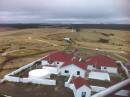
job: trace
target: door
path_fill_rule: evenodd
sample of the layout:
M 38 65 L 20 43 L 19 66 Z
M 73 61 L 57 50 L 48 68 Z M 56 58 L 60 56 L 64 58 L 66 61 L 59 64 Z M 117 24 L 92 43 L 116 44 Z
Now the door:
M 82 92 L 82 96 L 80 97 L 86 97 L 86 92 Z

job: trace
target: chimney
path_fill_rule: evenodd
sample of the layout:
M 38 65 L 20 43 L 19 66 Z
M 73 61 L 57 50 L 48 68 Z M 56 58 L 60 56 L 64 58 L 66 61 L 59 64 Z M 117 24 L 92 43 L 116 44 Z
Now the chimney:
M 76 57 L 73 57 L 72 60 L 73 62 L 75 58 L 76 60 Z
M 79 62 L 82 61 L 82 58 L 79 58 Z

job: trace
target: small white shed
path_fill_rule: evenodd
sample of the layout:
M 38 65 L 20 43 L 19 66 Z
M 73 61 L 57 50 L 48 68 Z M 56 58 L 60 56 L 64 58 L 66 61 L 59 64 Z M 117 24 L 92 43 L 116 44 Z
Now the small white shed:
M 109 73 L 105 72 L 93 71 L 91 71 L 88 76 L 89 79 L 93 79 L 105 81 L 110 81 L 110 78 Z
M 115 60 L 110 57 L 103 55 L 99 55 L 101 54 L 90 57 L 86 60 L 87 66 L 88 64 L 87 69 L 91 71 L 92 70 L 96 70 L 105 71 L 109 73 L 116 74 L 118 74 L 118 68 Z

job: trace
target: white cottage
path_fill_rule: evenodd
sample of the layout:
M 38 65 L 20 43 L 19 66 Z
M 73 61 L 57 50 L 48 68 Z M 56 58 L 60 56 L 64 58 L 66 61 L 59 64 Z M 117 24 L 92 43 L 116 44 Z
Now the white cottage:
M 64 64 L 63 63 L 73 58 L 73 55 L 69 53 L 61 52 L 54 52 L 50 54 L 49 55 L 42 59 L 42 65 L 56 65 L 60 66 Z
M 68 76 L 72 75 L 78 77 L 78 76 L 85 77 L 86 75 L 86 63 L 84 62 L 80 62 L 82 61 L 78 62 L 80 61 L 67 61 L 69 62 L 65 62 L 61 67 L 60 70 L 60 74 L 64 76 Z
M 88 81 L 83 78 L 79 77 L 78 77 L 72 81 L 73 86 L 73 90 L 75 97 L 90 97 L 91 95 L 91 89 L 89 85 Z
M 95 55 L 97 56 L 93 56 L 89 58 L 86 60 L 86 64 L 88 65 L 87 68 L 87 70 L 91 70 L 89 71 L 94 70 L 98 70 L 105 71 L 109 73 L 118 74 L 118 66 L 116 65 L 116 61 L 109 57 L 104 55 Z

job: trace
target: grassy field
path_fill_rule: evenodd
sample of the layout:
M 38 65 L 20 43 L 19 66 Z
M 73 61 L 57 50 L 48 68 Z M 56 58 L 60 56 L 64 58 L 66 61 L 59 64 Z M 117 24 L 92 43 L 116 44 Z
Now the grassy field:
M 116 57 L 117 58 L 122 59 L 126 61 L 128 60 L 128 57 L 127 57 L 130 51 L 129 46 L 130 41 L 129 37 L 130 35 L 129 31 L 116 30 L 104 29 L 86 29 L 84 28 L 79 31 L 81 32 L 73 32 L 71 31 L 73 30 L 62 27 L 63 28 L 57 27 L 59 28 L 38 28 L 26 29 L 22 29 L 0 30 L 0 63 L 1 63 L 5 61 L 10 58 L 13 58 L 13 60 L 9 60 L 9 62 L 5 62 L 4 66 L 2 63 L 1 69 L 3 68 L 5 69 L 11 67 L 20 67 L 21 65 L 25 65 L 25 63 L 30 62 L 38 58 L 42 56 L 41 54 L 49 53 L 50 51 L 61 50 L 68 50 L 73 51 L 77 50 L 83 54 L 86 58 L 87 53 L 89 55 L 91 55 L 90 51 L 88 49 L 94 50 L 97 48 L 103 50 L 102 53 L 106 53 L 112 55 L 112 57 Z M 73 41 L 74 42 L 70 44 L 65 42 L 64 39 L 66 37 L 70 37 Z M 106 43 L 103 42 L 105 41 L 100 41 L 102 37 L 104 37 L 110 40 Z M 30 58 L 31 56 L 32 60 L 28 61 L 27 57 L 28 58 Z M 122 51 L 126 53 L 125 54 L 121 54 Z M 24 61 L 19 60 L 22 59 L 25 57 Z M 83 50 L 80 51 L 81 48 L 86 50 L 83 51 Z M 98 52 L 102 52 L 100 51 L 95 51 Z M 4 71 L 0 71 L 1 72 L 6 72 Z
M 58 50 L 63 50 L 69 52 L 74 52 L 75 55 L 78 56 L 82 57 L 82 59 L 85 59 L 90 56 L 97 54 L 103 54 L 108 55 L 114 58 L 114 59 L 121 60 L 124 62 L 129 62 L 130 55 L 130 51 L 129 47 L 130 41 L 129 36 L 130 38 L 130 31 L 117 30 L 103 29 L 90 29 L 84 28 L 79 31 L 81 32 L 73 32 L 71 31 L 73 30 L 62 27 L 61 29 L 60 27 L 54 28 L 49 28 L 45 27 L 47 28 L 34 28 L 22 29 L 0 28 L 0 78 L 1 78 L 6 74 L 16 69 L 33 61 L 44 56 L 53 51 Z M 68 90 L 69 89 L 64 88 L 63 84 L 56 87 L 33 85 L 32 84 L 28 85 L 12 83 L 6 83 L 0 85 L 0 89 L 1 93 L 10 95 L 14 95 L 14 97 L 47 97 L 45 96 L 54 97 L 73 97 L 72 91 Z M 64 40 L 65 37 L 69 37 L 71 38 L 73 42 L 71 43 L 66 43 Z M 107 41 L 103 42 L 105 38 Z M 100 51 L 94 49 L 98 48 Z M 66 91 L 65 94 L 61 92 Z M 62 79 L 61 82 L 63 82 Z M 34 92 L 39 92 L 37 93 Z

